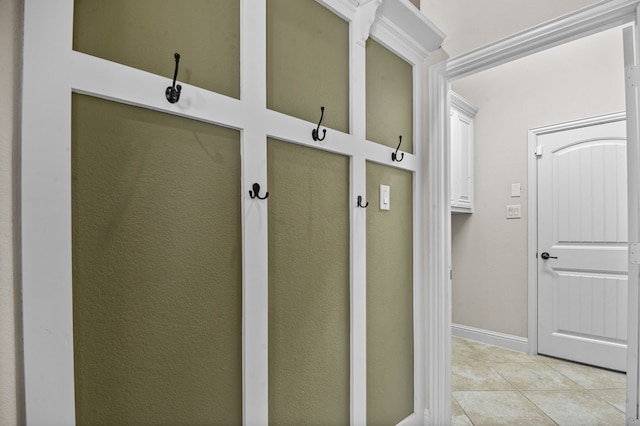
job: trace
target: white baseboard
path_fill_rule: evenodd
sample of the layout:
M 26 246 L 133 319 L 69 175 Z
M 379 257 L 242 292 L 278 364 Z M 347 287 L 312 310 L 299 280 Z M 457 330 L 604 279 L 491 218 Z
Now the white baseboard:
M 528 339 L 523 337 L 515 336 L 468 326 L 456 324 L 452 324 L 452 335 L 470 340 L 492 345 L 503 348 L 525 353 L 528 353 Z

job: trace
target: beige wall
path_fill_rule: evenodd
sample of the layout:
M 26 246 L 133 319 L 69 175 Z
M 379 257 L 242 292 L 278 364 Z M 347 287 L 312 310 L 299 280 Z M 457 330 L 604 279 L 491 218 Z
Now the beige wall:
M 453 274 L 453 322 L 482 329 L 526 337 L 527 329 L 527 132 L 532 128 L 625 110 L 621 29 L 614 29 L 454 82 L 452 88 L 480 108 L 475 123 L 475 198 L 474 213 L 470 215 L 454 215 L 452 219 Z M 507 204 L 522 204 L 522 219 L 505 219 Z M 521 198 L 510 198 L 511 183 L 522 183 Z
M 12 425 L 17 423 L 20 415 L 17 385 L 18 381 L 19 362 L 16 357 L 16 334 L 18 306 L 17 276 L 18 270 L 17 251 L 17 188 L 18 178 L 17 174 L 18 116 L 20 84 L 21 40 L 21 24 L 22 4 L 21 0 L 0 0 L 0 74 L 3 79 L 3 92 L 0 98 L 0 425 Z

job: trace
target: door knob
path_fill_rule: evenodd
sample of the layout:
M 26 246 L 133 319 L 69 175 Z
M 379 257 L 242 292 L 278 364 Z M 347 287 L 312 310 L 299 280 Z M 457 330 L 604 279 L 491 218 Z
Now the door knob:
M 557 259 L 557 257 L 553 256 L 549 256 L 551 255 L 547 252 L 543 252 L 541 255 L 541 258 L 545 260 L 550 259 Z

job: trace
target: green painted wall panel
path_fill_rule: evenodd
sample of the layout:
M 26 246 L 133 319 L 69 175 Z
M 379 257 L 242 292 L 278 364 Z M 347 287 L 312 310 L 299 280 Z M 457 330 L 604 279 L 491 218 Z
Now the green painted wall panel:
M 81 425 L 170 424 L 201 424 L 234 425 L 242 422 L 242 303 L 240 199 L 240 153 L 239 132 L 182 118 L 82 95 L 74 95 L 72 132 L 73 308 L 77 423 Z
M 240 0 L 193 0 L 183 3 L 167 0 L 76 0 L 74 4 L 74 21 L 73 48 L 78 51 L 140 69 L 172 79 L 175 67 L 174 52 L 181 54 L 178 78 L 179 82 L 187 83 L 236 98 L 240 98 Z M 164 92 L 165 87 L 160 87 L 159 91 Z
M 318 122 L 320 118 L 320 107 L 325 106 L 323 126 L 349 133 L 349 24 L 314 0 L 267 0 L 267 108 L 312 122 Z
M 273 425 L 349 425 L 350 407 L 350 324 L 349 173 L 349 158 L 281 141 L 268 139 L 269 234 L 269 422 Z
M 413 314 L 413 204 L 412 200 L 413 174 L 409 172 L 373 163 L 367 163 L 367 200 L 369 204 L 367 211 L 367 419 L 369 425 L 395 425 L 414 411 L 414 381 Z M 390 185 L 390 211 L 379 210 L 379 184 Z
M 399 141 L 398 135 L 402 135 L 402 143 L 401 150 L 407 152 L 413 152 L 413 81 L 412 66 L 401 58 L 369 37 L 366 44 L 366 139 L 391 147 L 396 148 Z

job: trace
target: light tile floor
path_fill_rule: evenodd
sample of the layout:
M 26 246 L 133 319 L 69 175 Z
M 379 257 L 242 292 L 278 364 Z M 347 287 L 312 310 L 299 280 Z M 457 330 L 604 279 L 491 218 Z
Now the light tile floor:
M 625 374 L 569 362 L 545 356 L 533 356 L 464 339 L 454 337 L 452 354 L 453 426 L 540 425 L 582 426 L 587 425 L 624 425 L 626 378 Z

